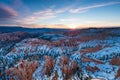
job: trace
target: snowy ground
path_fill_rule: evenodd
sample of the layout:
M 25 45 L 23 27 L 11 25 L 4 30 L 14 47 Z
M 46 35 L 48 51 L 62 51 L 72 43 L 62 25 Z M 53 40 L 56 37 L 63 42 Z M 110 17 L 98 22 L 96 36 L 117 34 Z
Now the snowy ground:
M 36 69 L 32 74 L 32 79 L 35 80 L 52 80 L 56 75 L 57 77 L 57 78 L 53 80 L 83 80 L 88 80 L 92 79 L 92 80 L 96 79 L 111 80 L 119 80 L 119 79 L 120 74 L 118 77 L 115 76 L 120 73 L 118 72 L 119 68 L 120 65 L 114 65 L 109 62 L 114 58 L 120 58 L 120 28 L 119 30 L 113 29 L 100 29 L 102 30 L 96 29 L 87 29 L 86 31 L 82 30 L 78 31 L 64 32 L 60 34 L 52 33 L 45 33 L 41 35 L 37 34 L 39 36 L 25 38 L 15 43 L 6 55 L 1 54 L 0 59 L 0 80 L 2 80 L 6 79 L 10 77 L 8 74 L 6 76 L 6 70 L 8 70 L 12 67 L 14 68 L 20 65 L 21 64 L 21 60 L 24 60 L 28 62 L 34 61 L 38 61 L 39 63 L 38 67 Z M 49 75 L 45 73 L 47 68 L 49 68 L 52 64 L 48 65 L 46 69 L 45 65 L 47 62 L 45 58 L 44 60 L 44 56 L 49 56 L 51 61 L 52 59 L 54 63 L 54 65 L 51 69 Z M 66 76 L 69 71 L 69 67 L 72 71 L 73 66 L 72 62 L 74 61 L 77 63 L 77 67 L 74 69 L 76 69 L 74 73 L 71 73 L 70 77 L 65 79 Z M 67 57 L 69 60 L 67 64 L 65 64 L 65 67 L 64 66 L 62 67 L 60 59 L 63 55 Z M 6 45 L 2 47 L 4 41 L 1 41 L 0 44 L 1 44 L 0 49 L 0 53 L 2 53 L 6 51 Z M 120 61 L 116 62 L 114 63 L 120 63 Z M 62 68 L 65 68 L 65 69 L 66 70 L 62 70 Z M 67 73 L 63 72 L 67 70 Z M 102 33 L 98 32 L 102 31 Z M 80 70 L 78 68 L 79 66 Z M 56 73 L 57 70 L 57 75 Z M 8 73 L 11 74 L 13 73 Z

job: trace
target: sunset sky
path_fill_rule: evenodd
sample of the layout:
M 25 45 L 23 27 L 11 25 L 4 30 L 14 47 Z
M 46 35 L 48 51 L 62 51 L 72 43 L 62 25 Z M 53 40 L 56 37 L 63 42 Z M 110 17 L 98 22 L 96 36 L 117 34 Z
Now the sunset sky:
M 0 26 L 20 26 L 34 28 L 73 28 L 78 28 L 95 27 L 101 27 L 116 26 L 120 26 L 120 0 L 0 0 Z

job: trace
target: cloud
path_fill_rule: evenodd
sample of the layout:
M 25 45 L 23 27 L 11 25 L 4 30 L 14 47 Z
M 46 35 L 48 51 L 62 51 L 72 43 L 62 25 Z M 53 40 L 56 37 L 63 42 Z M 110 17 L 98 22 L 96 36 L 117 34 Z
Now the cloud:
M 20 26 L 16 24 L 0 24 L 0 26 L 10 26 L 8 27 L 13 26 L 11 27 L 16 26 Z
M 7 19 L 16 17 L 18 15 L 16 11 L 9 7 L 5 5 L 1 4 L 0 5 L 0 19 Z
M 23 23 L 29 23 L 27 24 L 31 23 L 29 24 L 33 23 L 37 23 L 36 22 L 50 19 L 55 18 L 59 15 L 57 14 L 61 14 L 65 12 L 67 12 L 76 4 L 72 4 L 72 5 L 65 7 L 57 9 L 53 9 L 55 8 L 53 6 L 48 8 L 49 9 L 39 10 L 35 12 L 29 16 L 27 16 L 19 20 L 16 20 L 16 22 Z
M 24 23 L 31 24 L 32 23 L 33 24 L 37 22 L 38 21 L 40 21 L 53 18 L 56 17 L 54 11 L 51 9 L 45 9 L 47 10 L 43 10 L 35 12 L 31 15 L 26 17 L 19 20 L 16 20 L 16 22 L 20 23 Z
M 68 28 L 68 26 L 64 24 L 18 24 L 21 26 L 31 28 Z
M 58 25 L 48 25 L 50 26 L 47 25 L 41 25 L 43 21 L 43 24 L 44 24 L 44 21 L 50 21 L 50 20 L 55 18 L 57 20 L 62 21 L 60 22 L 64 24 L 68 23 L 72 23 L 70 22 L 75 23 L 77 23 L 75 24 L 79 23 L 79 21 L 78 23 L 79 19 L 71 18 L 65 18 L 59 19 L 59 14 L 62 14 L 66 12 L 73 14 L 71 13 L 78 13 L 85 12 L 91 9 L 102 7 L 116 4 L 119 4 L 120 2 L 107 2 L 109 3 L 98 4 L 90 6 L 85 7 L 81 7 L 73 9 L 74 5 L 65 7 L 64 8 L 54 9 L 54 7 L 48 8 L 49 9 L 39 10 L 35 12 L 32 12 L 34 13 L 30 15 L 25 17 L 15 21 L 19 24 L 22 24 L 26 26 L 32 26 L 37 27 L 38 26 L 43 27 L 41 26 L 46 26 L 50 27 L 51 26 L 58 27 Z M 90 22 L 89 22 L 87 23 L 92 23 Z
M 75 18 L 62 18 L 64 19 L 60 19 L 60 21 L 65 22 L 72 22 L 79 21 L 79 19 Z
M 69 12 L 74 13 L 78 13 L 85 12 L 91 9 L 102 7 L 112 5 L 116 4 L 120 4 L 120 2 L 107 2 L 109 3 L 98 4 L 85 7 L 81 7 L 73 9 L 70 9 Z
M 80 24 L 81 23 L 78 24 L 73 24 L 74 25 L 77 27 L 75 28 L 83 28 L 96 27 L 107 27 L 108 25 L 108 27 L 112 26 L 116 27 L 114 26 L 120 26 L 120 24 L 118 22 L 110 23 L 112 22 L 100 21 L 96 21 L 96 23 L 87 21 L 86 23 Z M 21 26 L 31 28 L 71 28 L 71 26 L 72 24 L 61 24 L 63 23 L 59 24 L 19 24 L 19 26 Z
M 34 17 L 37 17 L 42 20 L 45 19 L 47 19 L 54 18 L 56 14 L 55 10 L 54 12 L 53 9 L 47 9 L 45 10 L 38 11 L 33 14 Z
M 23 16 L 27 16 L 30 12 L 31 11 L 29 7 L 25 4 L 23 0 L 11 0 L 12 5 L 11 6 L 20 13 L 21 13 L 21 12 L 26 14 L 21 14 L 21 18 Z
M 76 5 L 71 5 L 63 8 L 57 9 L 53 9 L 53 7 L 48 9 L 42 10 L 37 11 L 35 12 L 31 15 L 23 18 L 19 20 L 16 20 L 16 22 L 23 23 L 27 23 L 27 24 L 31 23 L 29 24 L 33 23 L 33 24 L 41 21 L 50 19 L 55 18 L 59 15 L 57 14 L 61 14 L 65 12 L 76 13 L 83 13 L 91 9 L 102 7 L 116 4 L 119 4 L 120 2 L 107 2 L 109 3 L 98 4 L 90 6 L 85 7 L 81 7 L 73 9 L 73 7 Z M 62 20 L 60 21 L 65 21 L 63 20 Z M 70 21 L 70 20 L 68 20 L 66 21 Z M 74 20 L 71 20 L 71 22 L 72 21 Z
M 47 9 L 34 12 L 33 14 L 24 18 L 20 20 L 16 20 L 16 22 L 22 23 L 26 23 L 30 24 L 28 23 L 32 24 L 30 23 L 35 23 L 35 22 L 44 20 L 51 19 L 57 17 L 57 13 L 58 14 L 65 12 L 67 9 L 68 8 L 64 8 L 56 10 L 55 10 L 51 8 Z

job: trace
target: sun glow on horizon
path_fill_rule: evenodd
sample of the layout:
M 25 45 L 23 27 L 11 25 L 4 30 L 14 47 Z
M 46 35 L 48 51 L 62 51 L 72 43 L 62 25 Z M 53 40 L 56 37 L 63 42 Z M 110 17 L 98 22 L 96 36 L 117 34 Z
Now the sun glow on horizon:
M 70 24 L 69 27 L 71 29 L 76 29 L 78 27 L 74 24 Z

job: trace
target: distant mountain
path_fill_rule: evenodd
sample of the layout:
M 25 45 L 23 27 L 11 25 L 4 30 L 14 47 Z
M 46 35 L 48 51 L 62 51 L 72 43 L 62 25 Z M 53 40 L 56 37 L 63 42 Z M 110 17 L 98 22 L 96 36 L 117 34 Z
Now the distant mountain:
M 24 32 L 30 32 L 35 33 L 33 32 L 37 33 L 36 32 L 42 33 L 40 32 L 62 32 L 66 31 L 64 32 L 69 31 L 77 31 L 82 30 L 83 31 L 85 30 L 89 31 L 87 30 L 91 31 L 94 30 L 101 31 L 102 30 L 103 32 L 103 28 L 105 30 L 109 30 L 107 29 L 112 30 L 119 31 L 120 29 L 120 27 L 112 27 L 102 28 L 104 27 L 100 28 L 96 28 L 90 27 L 92 28 L 77 29 L 72 30 L 70 29 L 54 28 L 27 28 L 19 26 L 0 26 L 0 32 L 19 32 L 17 31 Z
M 15 32 L 19 31 L 24 32 L 54 32 L 52 31 L 56 32 L 61 31 L 66 31 L 68 29 L 63 29 L 49 28 L 26 28 L 19 26 L 0 26 L 0 32 Z

